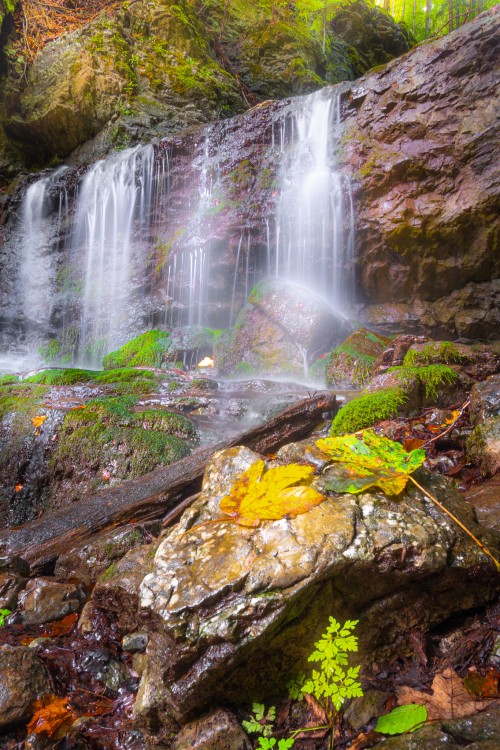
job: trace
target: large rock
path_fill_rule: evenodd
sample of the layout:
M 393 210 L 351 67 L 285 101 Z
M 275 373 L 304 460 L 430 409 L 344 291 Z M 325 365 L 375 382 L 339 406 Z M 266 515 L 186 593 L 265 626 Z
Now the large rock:
M 308 366 L 330 345 L 343 339 L 350 329 L 349 322 L 327 305 L 324 300 L 301 287 L 276 280 L 259 283 L 251 292 L 247 305 L 240 313 L 232 329 L 216 340 L 214 347 L 215 364 L 222 372 L 234 374 L 262 373 L 269 374 L 278 372 L 307 376 Z
M 304 667 L 316 637 L 322 632 L 328 615 L 360 618 L 361 659 L 387 657 L 409 647 L 409 632 L 423 632 L 452 614 L 490 600 L 499 584 L 492 562 L 447 517 L 411 485 L 401 498 L 389 498 L 379 491 L 352 496 L 326 492 L 328 467 L 314 484 L 329 496 L 322 504 L 297 518 L 264 523 L 258 528 L 245 528 L 232 523 L 202 526 L 204 522 L 220 517 L 219 502 L 242 472 L 258 458 L 255 453 L 243 447 L 216 453 L 205 474 L 201 497 L 160 544 L 155 557 L 153 571 L 142 582 L 140 602 L 142 614 L 150 634 L 147 668 L 141 680 L 136 706 L 137 721 L 151 730 L 161 725 L 168 732 L 210 706 L 274 699 L 281 693 L 287 678 Z M 482 538 L 485 532 L 475 524 L 473 513 L 448 480 L 420 470 L 417 479 Z
M 476 426 L 467 441 L 467 452 L 469 460 L 479 465 L 484 476 L 493 476 L 500 471 L 500 398 L 499 394 L 500 380 L 500 375 L 492 375 L 483 382 L 474 385 L 471 391 L 471 419 Z
M 470 23 L 430 45 L 423 45 L 383 69 L 366 76 L 352 87 L 347 105 L 352 111 L 345 138 L 344 159 L 353 169 L 356 179 L 357 236 L 359 277 L 366 300 L 371 303 L 412 305 L 414 301 L 434 302 L 471 283 L 486 282 L 500 275 L 499 230 L 499 193 L 495 174 L 496 166 L 490 155 L 498 150 L 499 129 L 495 124 L 495 111 L 498 94 L 495 68 L 498 60 L 500 7 L 496 6 Z M 478 315 L 457 319 L 458 309 L 442 310 L 446 317 L 455 316 L 455 325 L 462 335 L 472 335 L 481 328 Z
M 0 649 L 0 728 L 15 722 L 19 722 L 30 718 L 32 714 L 32 706 L 34 701 L 43 694 L 51 692 L 51 688 L 48 676 L 44 666 L 33 650 L 28 648 L 3 645 Z

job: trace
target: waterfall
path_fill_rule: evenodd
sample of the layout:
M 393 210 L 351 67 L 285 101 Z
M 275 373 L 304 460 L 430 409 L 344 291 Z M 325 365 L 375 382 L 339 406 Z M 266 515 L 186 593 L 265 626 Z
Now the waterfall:
M 99 367 L 102 356 L 148 328 L 199 324 L 220 328 L 232 325 L 254 284 L 264 277 L 275 277 L 305 286 L 325 297 L 333 307 L 344 311 L 352 299 L 355 239 L 353 198 L 350 183 L 338 160 L 342 132 L 339 89 L 332 87 L 276 105 L 260 135 L 262 142 L 250 144 L 237 118 L 212 125 L 187 138 L 185 147 L 181 139 L 127 149 L 97 162 L 85 170 L 63 167 L 42 176 L 25 189 L 17 219 L 10 222 L 0 257 L 0 357 L 27 356 L 31 366 L 41 362 L 38 349 L 50 350 L 53 362 Z M 258 197 L 263 173 L 264 200 Z
M 153 146 L 138 146 L 95 164 L 85 175 L 79 188 L 73 225 L 73 234 L 69 251 L 72 256 L 82 254 L 86 257 L 83 288 L 83 299 L 77 359 L 86 364 L 99 365 L 103 353 L 119 346 L 128 335 L 131 306 L 134 302 L 132 284 L 136 264 L 143 261 L 143 252 L 149 241 L 153 203 L 169 180 L 164 161 L 156 159 Z M 140 253 L 138 258 L 133 252 L 138 249 Z
M 276 215 L 274 266 L 269 268 L 270 274 L 304 285 L 327 297 L 333 306 L 342 309 L 351 300 L 354 245 L 354 216 L 350 183 L 335 163 L 335 148 L 341 133 L 339 95 L 333 96 L 322 90 L 308 97 L 301 97 L 292 111 L 291 139 L 284 143 L 280 136 L 281 161 L 280 194 Z

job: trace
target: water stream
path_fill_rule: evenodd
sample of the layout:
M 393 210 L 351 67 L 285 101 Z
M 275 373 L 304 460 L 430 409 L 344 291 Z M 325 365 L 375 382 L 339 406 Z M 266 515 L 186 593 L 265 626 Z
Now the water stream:
M 190 161 L 177 155 L 167 141 L 158 145 L 139 146 L 117 153 L 78 173 L 66 167 L 44 174 L 25 190 L 17 218 L 8 223 L 0 270 L 4 278 L 0 311 L 0 369 L 7 360 L 36 365 L 47 346 L 60 362 L 99 367 L 101 356 L 152 326 L 205 325 L 224 327 L 231 325 L 255 282 L 269 275 L 304 285 L 325 296 L 336 309 L 343 309 L 352 298 L 352 271 L 354 256 L 354 209 L 349 179 L 337 162 L 342 129 L 340 99 L 334 86 L 314 94 L 294 99 L 278 110 L 258 149 L 259 171 L 255 177 L 251 160 L 238 155 L 238 131 L 232 121 L 204 128 L 194 143 Z M 228 191 L 232 181 L 248 192 L 244 200 L 251 206 L 252 192 L 272 163 L 275 169 L 271 203 L 264 207 L 257 205 L 250 216 L 240 216 L 238 203 Z

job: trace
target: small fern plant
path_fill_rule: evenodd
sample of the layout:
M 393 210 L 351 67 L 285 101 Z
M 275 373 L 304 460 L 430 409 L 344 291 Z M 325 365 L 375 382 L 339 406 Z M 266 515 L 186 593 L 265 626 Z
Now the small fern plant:
M 330 623 L 325 632 L 315 644 L 316 650 L 309 656 L 308 661 L 317 662 L 321 667 L 317 670 L 313 670 L 311 676 L 307 679 L 302 672 L 287 684 L 290 697 L 299 700 L 306 694 L 313 696 L 325 711 L 329 726 L 333 730 L 336 715 L 341 708 L 346 698 L 361 697 L 363 693 L 358 677 L 361 666 L 348 667 L 348 652 L 358 652 L 358 637 L 352 634 L 359 620 L 347 620 L 342 626 L 335 618 L 329 617 Z
M 276 717 L 276 710 L 274 706 L 271 706 L 266 713 L 265 705 L 258 703 L 252 703 L 252 713 L 249 720 L 240 722 L 247 733 L 253 733 L 262 735 L 262 737 L 267 738 L 271 736 L 273 731 L 273 723 Z

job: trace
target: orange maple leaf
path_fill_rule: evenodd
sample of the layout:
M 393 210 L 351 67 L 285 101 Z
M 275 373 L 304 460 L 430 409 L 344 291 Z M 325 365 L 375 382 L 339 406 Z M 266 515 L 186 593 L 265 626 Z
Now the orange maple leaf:
M 34 714 L 27 728 L 28 735 L 32 733 L 39 734 L 45 733 L 49 738 L 62 739 L 65 735 L 68 729 L 77 717 L 67 699 L 48 694 L 43 696 L 35 701 L 33 705 Z
M 33 425 L 37 428 L 39 428 L 44 422 L 47 418 L 47 416 L 45 415 L 36 415 L 32 420 Z

